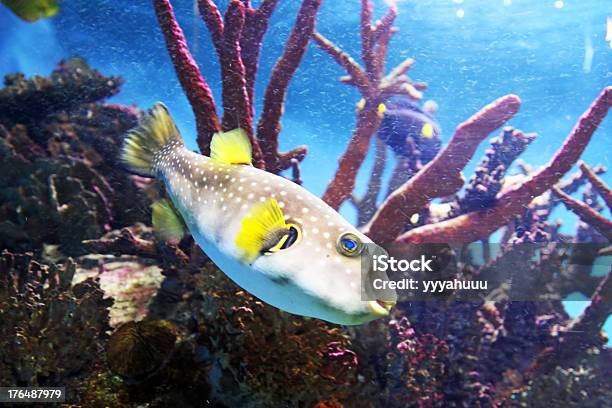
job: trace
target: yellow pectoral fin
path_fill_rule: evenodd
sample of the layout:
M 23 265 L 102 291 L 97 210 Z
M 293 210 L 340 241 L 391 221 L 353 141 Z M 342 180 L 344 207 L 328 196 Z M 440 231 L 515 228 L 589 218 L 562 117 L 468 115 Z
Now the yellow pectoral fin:
M 231 164 L 245 164 L 250 165 L 252 160 L 252 147 L 247 134 L 243 129 L 238 128 L 227 132 L 219 133 L 214 133 L 211 143 L 211 152 L 210 157 L 214 160 L 222 163 Z
M 152 210 L 152 223 L 156 234 L 160 236 L 162 239 L 171 241 L 180 240 L 184 235 L 187 229 L 178 211 L 170 201 L 166 199 L 162 199 L 153 203 L 151 206 Z
M 243 260 L 248 263 L 253 262 L 260 254 L 264 248 L 267 238 L 280 229 L 288 229 L 283 213 L 276 199 L 270 198 L 264 202 L 256 204 L 243 218 L 241 228 L 235 240 L 236 245 L 243 254 Z

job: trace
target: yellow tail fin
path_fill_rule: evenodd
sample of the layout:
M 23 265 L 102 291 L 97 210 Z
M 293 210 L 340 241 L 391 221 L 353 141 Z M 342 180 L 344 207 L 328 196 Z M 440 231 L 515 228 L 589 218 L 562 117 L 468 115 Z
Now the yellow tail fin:
M 126 164 L 131 171 L 142 176 L 154 176 L 154 170 L 153 168 L 155 156 L 169 141 L 174 140 L 182 145 L 183 143 L 181 136 L 174 122 L 167 109 L 163 104 L 158 102 L 154 105 L 149 114 L 143 120 L 140 126 L 130 131 L 125 138 L 121 156 L 122 161 Z

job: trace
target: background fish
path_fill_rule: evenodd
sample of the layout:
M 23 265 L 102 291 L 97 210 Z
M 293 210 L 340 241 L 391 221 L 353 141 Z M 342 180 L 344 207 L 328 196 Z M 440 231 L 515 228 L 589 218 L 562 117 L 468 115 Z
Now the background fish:
M 122 159 L 137 174 L 156 177 L 164 182 L 172 202 L 153 204 L 153 225 L 168 237 L 180 235 L 185 225 L 196 241 L 217 266 L 244 289 L 270 304 L 291 313 L 318 318 L 340 324 L 359 324 L 387 315 L 395 299 L 394 291 L 386 300 L 364 301 L 361 294 L 361 256 L 369 256 L 363 251 L 382 250 L 320 199 L 293 182 L 251 166 L 251 147 L 245 132 L 239 129 L 212 137 L 211 158 L 186 150 L 177 128 L 163 105 L 157 104 L 141 126 L 129 133 L 124 144 Z
M 412 142 L 421 154 L 420 158 L 423 163 L 427 163 L 436 155 L 440 148 L 440 136 L 441 132 L 440 127 L 430 111 L 426 109 L 421 109 L 411 98 L 397 94 L 385 103 L 384 116 L 379 130 L 377 134 L 379 138 L 387 144 L 397 155 L 406 157 L 411 154 L 411 148 L 407 140 L 412 138 Z

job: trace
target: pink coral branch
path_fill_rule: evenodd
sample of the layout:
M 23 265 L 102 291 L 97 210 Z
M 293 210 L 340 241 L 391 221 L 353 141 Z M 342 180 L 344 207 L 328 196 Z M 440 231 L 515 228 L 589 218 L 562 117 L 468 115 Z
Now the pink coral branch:
M 604 342 L 605 338 L 601 332 L 604 324 L 612 312 L 612 272 L 608 272 L 601 282 L 591 298 L 591 302 L 581 315 L 567 325 L 560 333 L 560 340 L 553 346 L 547 348 L 538 356 L 528 372 L 529 378 L 548 373 L 556 367 L 562 365 L 576 355 L 577 351 L 583 351 L 592 346 L 598 346 Z
M 277 173 L 291 166 L 291 158 L 303 158 L 305 151 L 293 151 L 292 156 L 281 158 L 278 149 L 278 138 L 281 128 L 280 120 L 283 112 L 284 101 L 289 82 L 297 69 L 304 55 L 315 26 L 315 19 L 322 0 L 304 0 L 298 13 L 296 23 L 286 45 L 283 53 L 274 66 L 269 83 L 266 89 L 262 114 L 257 127 L 257 136 L 263 147 L 263 153 L 266 169 L 271 172 Z
M 388 45 L 394 31 L 392 26 L 397 16 L 397 11 L 396 7 L 390 7 L 384 18 L 377 23 L 372 35 L 372 42 L 375 46 L 373 60 L 374 58 L 375 64 L 374 69 L 376 70 L 375 75 L 378 79 L 384 75 Z
M 369 0 L 361 0 L 362 5 L 361 8 L 361 21 L 360 25 L 361 39 L 361 56 L 366 68 L 366 73 L 370 76 L 370 80 L 374 80 L 374 73 L 377 72 L 376 63 L 374 56 L 373 32 L 371 23 L 372 15 L 372 9 L 373 7 Z
M 561 200 L 568 209 L 578 215 L 581 220 L 592 226 L 611 242 L 612 240 L 612 222 L 608 220 L 603 216 L 588 205 L 573 198 L 569 195 L 565 193 L 560 189 L 554 186 L 552 190 Z
M 223 130 L 228 130 L 239 128 L 245 129 L 248 133 L 252 133 L 252 115 L 248 100 L 246 91 L 245 70 L 242 61 L 239 42 L 245 19 L 245 11 L 243 3 L 238 0 L 233 0 L 229 5 L 224 16 L 224 31 L 222 47 L 221 62 L 223 109 L 224 113 L 222 123 Z
M 329 54 L 336 62 L 339 65 L 345 69 L 351 79 L 351 84 L 357 87 L 364 96 L 366 96 L 370 94 L 372 86 L 363 69 L 352 57 L 343 51 L 331 41 L 316 31 L 313 35 L 313 38 L 320 49 Z
M 323 196 L 323 200 L 333 208 L 337 210 L 344 201 L 351 198 L 352 192 L 355 186 L 357 173 L 367 154 L 371 138 L 380 125 L 381 118 L 376 109 L 378 101 L 366 101 L 366 106 L 358 112 L 357 125 L 355 130 L 345 152 L 339 161 L 338 169 L 334 177 L 328 186 Z M 373 104 L 375 107 L 367 106 Z
M 398 65 L 389 73 L 385 79 L 391 83 L 393 82 L 405 74 L 414 64 L 415 60 L 411 58 L 408 58 Z
M 461 172 L 474 153 L 477 147 L 491 132 L 500 127 L 516 113 L 520 106 L 520 99 L 514 95 L 506 95 L 487 106 L 458 126 L 449 144 L 429 163 L 407 182 L 388 197 L 378 210 L 370 223 L 366 228 L 365 233 L 376 242 L 383 245 L 392 242 L 401 232 L 404 226 L 404 221 L 409 219 L 412 214 L 419 212 L 428 201 L 435 197 L 441 197 L 455 193 L 464 184 Z
M 211 35 L 213 43 L 215 47 L 219 57 L 221 57 L 223 48 L 223 36 L 224 26 L 221 15 L 216 5 L 213 0 L 198 0 L 198 9 Z
M 601 282 L 592 297 L 589 306 L 568 326 L 568 331 L 576 333 L 587 333 L 600 332 L 607 319 L 612 312 L 612 271 L 609 271 L 607 276 Z
M 358 111 L 356 128 L 345 152 L 340 159 L 338 170 L 323 195 L 323 199 L 334 208 L 338 209 L 343 202 L 351 197 L 355 184 L 356 175 L 366 156 L 371 138 L 378 129 L 381 122 L 380 104 L 394 94 L 406 94 L 418 100 L 422 97 L 421 93 L 408 77 L 403 75 L 413 63 L 407 61 L 392 71 L 399 74 L 390 78 L 383 77 L 387 45 L 394 30 L 392 26 L 397 13 L 395 8 L 391 7 L 387 14 L 373 31 L 371 22 L 372 14 L 372 4 L 367 0 L 361 0 L 361 56 L 366 68 L 364 69 L 346 53 L 320 34 L 315 33 L 313 37 L 318 46 L 334 58 L 337 63 L 347 71 L 349 77 L 340 78 L 342 82 L 357 87 L 365 101 L 363 108 Z M 422 89 L 424 84 L 417 84 Z
M 197 141 L 201 151 L 206 151 L 213 134 L 221 129 L 215 103 L 210 88 L 202 76 L 198 67 L 189 51 L 185 37 L 175 18 L 172 6 L 168 0 L 152 0 L 160 27 L 164 36 L 165 42 L 180 83 L 192 107 L 195 116 L 197 128 Z
M 278 0 L 264 0 L 256 10 L 250 6 L 250 2 L 246 2 L 246 19 L 242 35 L 240 39 L 241 53 L 245 71 L 246 88 L 252 110 L 254 105 L 254 86 L 263 36 L 267 29 L 269 19 L 276 6 Z
M 253 114 L 252 101 L 247 88 L 246 70 L 242 57 L 241 43 L 247 15 L 246 8 L 250 6 L 239 0 L 231 0 L 222 20 L 219 10 L 212 0 L 199 0 L 198 4 L 201 15 L 209 30 L 220 60 L 221 69 L 222 89 L 223 117 L 221 126 L 223 130 L 229 130 L 237 128 L 241 128 L 246 131 L 251 141 L 253 152 L 253 163 L 256 167 L 263 168 L 263 163 L 261 149 L 253 133 Z M 204 146 L 203 152 L 207 155 L 209 148 L 209 143 Z M 250 63 L 256 65 L 256 61 L 251 58 Z M 259 46 L 259 42 L 255 41 L 252 45 Z M 251 73 L 254 79 L 254 72 Z
M 612 87 L 606 87 L 581 118 L 550 162 L 542 169 L 529 176 L 524 182 L 500 193 L 493 208 L 472 212 L 444 221 L 419 227 L 405 233 L 396 240 L 396 244 L 437 243 L 443 242 L 460 243 L 468 243 L 486 237 L 507 223 L 527 205 L 534 198 L 540 195 L 553 186 L 572 166 L 579 158 L 595 131 L 606 115 L 612 103 Z
M 607 206 L 610 211 L 612 211 L 612 191 L 596 174 L 593 170 L 588 167 L 583 161 L 579 162 L 579 166 L 583 175 L 588 179 L 595 189 L 603 199 Z
M 384 39 L 385 37 L 389 37 L 389 35 L 393 30 L 393 24 L 397 16 L 397 9 L 395 6 L 391 6 L 388 11 L 386 15 L 380 20 L 376 24 L 373 33 L 372 40 L 374 44 L 378 43 Z

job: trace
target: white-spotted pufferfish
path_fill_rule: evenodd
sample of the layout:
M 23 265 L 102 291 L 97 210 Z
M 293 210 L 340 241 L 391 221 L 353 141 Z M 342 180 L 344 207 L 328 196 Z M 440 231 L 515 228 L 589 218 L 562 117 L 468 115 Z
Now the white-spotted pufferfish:
M 240 129 L 213 135 L 210 157 L 191 152 L 185 146 L 178 130 L 164 105 L 157 103 L 140 126 L 127 134 L 122 153 L 122 159 L 134 173 L 163 180 L 172 203 L 153 203 L 153 226 L 167 235 L 181 237 L 185 225 L 198 244 L 217 266 L 241 287 L 267 303 L 290 313 L 317 318 L 340 324 L 360 324 L 387 315 L 394 301 L 363 301 L 361 294 L 361 269 L 360 254 L 371 241 L 320 199 L 292 181 L 251 166 L 251 144 L 245 132 Z

